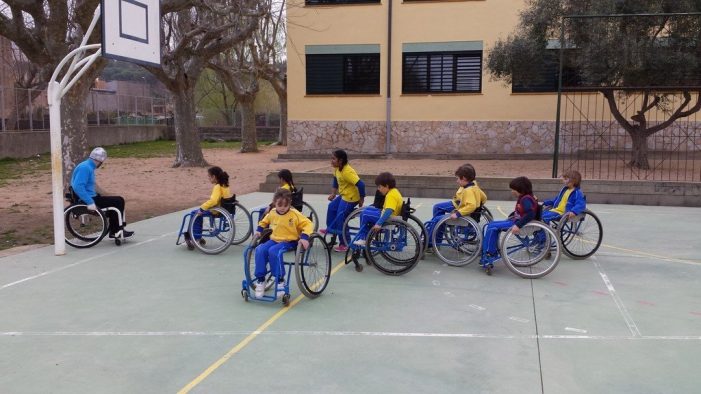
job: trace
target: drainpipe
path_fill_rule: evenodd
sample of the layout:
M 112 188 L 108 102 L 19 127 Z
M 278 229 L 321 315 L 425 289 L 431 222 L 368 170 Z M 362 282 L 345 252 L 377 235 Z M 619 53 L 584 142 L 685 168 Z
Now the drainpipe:
M 387 77 L 386 92 L 387 96 L 386 107 L 386 154 L 390 155 L 391 131 L 391 80 L 392 38 L 392 0 L 388 0 L 388 24 L 387 37 Z

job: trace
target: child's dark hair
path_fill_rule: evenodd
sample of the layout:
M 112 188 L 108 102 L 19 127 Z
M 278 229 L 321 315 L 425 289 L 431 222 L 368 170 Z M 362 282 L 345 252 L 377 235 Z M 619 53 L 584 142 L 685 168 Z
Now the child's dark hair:
M 340 161 L 339 170 L 342 170 L 344 166 L 348 163 L 348 157 L 347 153 L 343 150 L 338 149 L 340 150 L 335 150 L 332 155 Z
M 522 176 L 515 178 L 510 182 L 509 187 L 517 192 L 521 195 L 533 195 L 533 190 L 531 181 L 525 176 Z
M 455 171 L 455 176 L 461 177 L 467 179 L 469 183 L 470 182 L 474 181 L 476 176 L 476 172 L 474 168 L 471 164 L 465 164 L 461 166 Z
M 292 199 L 292 195 L 290 191 L 286 189 L 280 188 L 278 188 L 275 193 L 273 197 L 273 203 L 276 204 L 278 200 L 282 199 L 286 201 L 288 206 L 290 204 Z
M 375 184 L 378 186 L 385 186 L 390 188 L 391 189 L 396 188 L 396 180 L 393 175 L 389 172 L 381 172 L 375 179 Z
M 582 178 L 581 174 L 578 171 L 574 170 L 569 170 L 562 175 L 567 178 L 573 183 L 574 187 L 580 187 Z
M 295 188 L 291 171 L 287 169 L 283 169 L 278 172 L 277 176 L 288 184 L 294 189 Z
M 220 186 L 228 187 L 229 185 L 229 175 L 219 167 L 217 166 L 213 166 L 208 169 L 208 174 L 215 177 L 217 184 L 222 185 Z

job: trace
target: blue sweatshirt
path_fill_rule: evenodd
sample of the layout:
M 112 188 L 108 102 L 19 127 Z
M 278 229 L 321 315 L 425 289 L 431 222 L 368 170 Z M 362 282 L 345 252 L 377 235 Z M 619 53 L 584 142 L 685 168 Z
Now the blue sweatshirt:
M 573 191 L 571 192 L 565 207 L 565 212 L 572 212 L 577 215 L 578 215 L 584 212 L 586 208 L 586 198 L 584 194 L 579 187 L 575 187 Z M 543 204 L 549 206 L 556 207 L 558 206 L 563 195 L 567 188 L 565 185 L 561 190 L 556 198 L 544 201 Z
M 96 163 L 91 159 L 87 159 L 76 166 L 73 171 L 71 181 L 71 186 L 82 202 L 88 205 L 94 204 L 93 197 L 97 195 L 95 191 L 95 175 Z

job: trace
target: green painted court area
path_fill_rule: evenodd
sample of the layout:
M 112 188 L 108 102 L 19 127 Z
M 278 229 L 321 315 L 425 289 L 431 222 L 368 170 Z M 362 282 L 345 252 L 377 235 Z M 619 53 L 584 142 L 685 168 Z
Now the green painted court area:
M 700 208 L 588 205 L 601 219 L 604 227 L 603 245 L 591 259 L 574 261 L 563 256 L 554 273 L 537 280 L 520 279 L 498 262 L 492 276 L 484 275 L 477 262 L 462 268 L 448 267 L 431 254 L 406 276 L 388 277 L 368 265 L 361 274 L 343 263 L 343 254 L 332 253 L 334 271 L 327 289 L 317 300 L 305 299 L 293 283 L 292 304 L 245 302 L 241 296 L 243 246 L 233 246 L 220 255 L 211 256 L 174 246 L 183 211 L 129 225 L 137 234 L 121 248 L 106 240 L 89 250 L 68 249 L 68 255 L 55 257 L 51 246 L 0 259 L 0 393 L 171 393 L 176 392 L 221 393 L 262 392 L 330 393 L 684 393 L 699 392 L 701 357 L 701 239 L 698 228 L 701 218 Z M 420 219 L 429 219 L 432 206 L 438 199 L 411 199 Z M 487 204 L 498 220 L 513 209 L 514 201 L 491 201 Z M 247 208 L 269 202 L 270 194 L 254 193 L 239 198 Z M 305 195 L 323 220 L 326 212 L 325 196 Z

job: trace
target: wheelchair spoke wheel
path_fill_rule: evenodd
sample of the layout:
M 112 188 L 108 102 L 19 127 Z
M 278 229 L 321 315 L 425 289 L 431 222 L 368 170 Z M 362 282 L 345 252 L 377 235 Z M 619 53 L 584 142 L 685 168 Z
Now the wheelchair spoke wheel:
M 241 204 L 237 202 L 233 204 L 235 208 L 233 216 L 232 216 L 234 225 L 235 233 L 231 242 L 231 244 L 238 245 L 244 242 L 248 239 L 252 232 L 253 228 L 252 220 L 251 215 L 246 208 L 241 205 Z
M 254 276 L 255 270 L 255 248 L 257 245 L 257 241 L 253 241 L 249 246 L 247 246 L 243 253 L 244 255 L 244 268 L 245 286 L 243 287 L 248 287 L 247 291 L 254 291 L 256 277 Z
M 64 212 L 65 236 L 65 240 L 68 245 L 78 248 L 87 248 L 95 245 L 101 241 L 106 235 L 108 231 L 108 223 L 105 216 L 102 211 L 92 211 L 88 210 L 86 205 L 80 204 L 68 207 Z
M 412 226 L 416 231 L 419 235 L 420 242 L 421 248 L 421 253 L 420 255 L 422 258 L 424 254 L 428 245 L 428 239 L 426 229 L 422 221 L 412 214 L 410 214 L 407 219 L 407 222 L 412 225 Z
M 198 218 L 195 216 L 190 222 L 189 233 L 192 237 L 192 241 L 195 247 L 204 253 L 209 254 L 219 254 L 228 248 L 231 244 L 235 229 L 232 225 L 232 220 L 230 214 L 224 209 L 219 207 L 215 207 L 203 214 Z M 195 230 L 195 226 L 196 220 L 201 220 L 201 231 Z
M 371 233 L 366 244 L 366 256 L 375 268 L 381 272 L 388 275 L 402 275 L 412 270 L 417 264 L 419 260 L 421 252 L 421 242 L 420 237 L 416 230 L 409 224 L 401 220 L 394 219 L 390 219 L 385 222 L 380 230 Z
M 570 219 L 561 219 L 559 226 L 557 228 L 558 235 L 562 245 L 564 254 L 573 259 L 584 259 L 589 257 L 597 251 L 601 244 L 603 236 L 603 228 L 600 220 L 595 214 L 586 209 L 585 212 Z
M 472 218 L 464 217 L 452 219 L 447 215 L 436 223 L 432 236 L 432 243 L 439 259 L 451 266 L 465 266 L 476 260 L 479 256 L 481 247 L 482 235 L 482 231 L 480 227 Z
M 561 254 L 561 247 L 556 235 L 547 224 L 536 221 L 532 221 L 523 226 L 518 235 L 507 231 L 501 241 L 501 255 L 508 269 L 520 277 L 532 279 L 543 277 L 553 271 L 558 264 Z
M 342 235 L 344 240 L 344 245 L 350 245 L 354 240 L 360 229 L 360 218 L 363 208 L 357 208 L 349 214 L 344 222 Z
M 316 298 L 324 291 L 328 284 L 330 279 L 332 265 L 331 261 L 330 248 L 319 234 L 313 234 L 310 238 L 310 247 L 306 250 L 301 250 L 300 246 L 296 255 L 295 266 L 295 275 L 297 284 L 301 292 L 308 298 Z
M 316 212 L 312 206 L 306 202 L 303 202 L 302 210 L 301 212 L 304 216 L 309 218 L 312 222 L 314 227 L 313 228 L 314 233 L 318 230 L 319 226 L 319 220 L 318 216 Z

